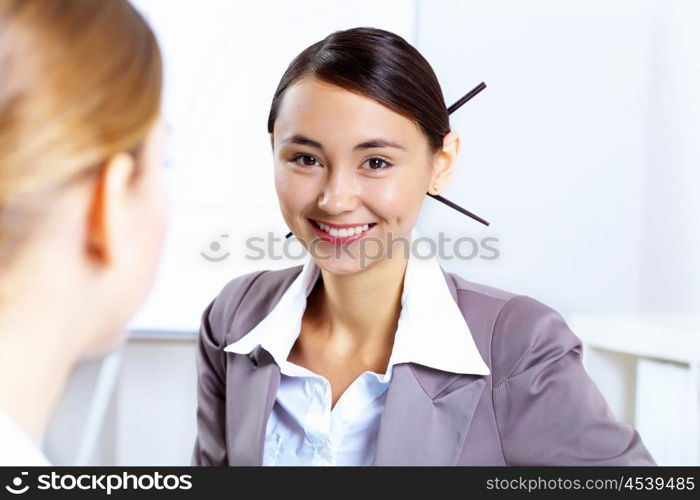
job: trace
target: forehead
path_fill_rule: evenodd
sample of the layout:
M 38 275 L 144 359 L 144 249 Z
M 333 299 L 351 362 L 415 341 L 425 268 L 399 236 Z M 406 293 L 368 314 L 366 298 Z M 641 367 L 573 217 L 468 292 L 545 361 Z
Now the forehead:
M 415 122 L 367 96 L 347 90 L 312 77 L 306 77 L 301 79 L 287 89 L 283 98 L 274 127 L 275 142 L 288 135 L 300 133 L 326 144 L 355 144 L 369 137 L 382 137 L 399 142 L 408 148 L 412 144 L 418 144 L 422 137 L 421 130 Z

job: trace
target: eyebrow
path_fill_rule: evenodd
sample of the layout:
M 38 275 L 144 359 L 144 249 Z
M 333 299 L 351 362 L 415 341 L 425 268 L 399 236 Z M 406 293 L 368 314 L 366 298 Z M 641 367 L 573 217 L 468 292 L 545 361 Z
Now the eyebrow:
M 373 138 L 356 145 L 352 150 L 360 150 L 364 149 L 388 147 L 406 150 L 406 148 L 395 142 L 382 138 Z M 299 134 L 296 134 L 286 138 L 281 142 L 284 144 L 291 143 L 303 145 L 323 150 L 322 144 Z

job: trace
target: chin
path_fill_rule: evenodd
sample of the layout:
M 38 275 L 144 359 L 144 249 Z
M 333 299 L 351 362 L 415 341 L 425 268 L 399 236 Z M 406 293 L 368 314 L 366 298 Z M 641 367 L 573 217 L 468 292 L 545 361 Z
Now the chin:
M 329 259 L 325 260 L 321 259 L 314 262 L 324 271 L 337 275 L 348 275 L 358 273 L 363 271 L 374 264 L 375 261 L 363 261 L 359 259 Z

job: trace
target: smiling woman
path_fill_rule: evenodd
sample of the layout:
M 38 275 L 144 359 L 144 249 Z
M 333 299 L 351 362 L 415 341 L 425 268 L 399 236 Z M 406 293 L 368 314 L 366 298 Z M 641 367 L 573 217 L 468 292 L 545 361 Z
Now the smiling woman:
M 208 465 L 654 465 L 636 430 L 615 420 L 602 396 L 581 365 L 581 342 L 556 311 L 532 298 L 472 282 L 443 270 L 435 259 L 414 255 L 415 224 L 426 193 L 437 194 L 451 178 L 460 147 L 459 135 L 450 128 L 448 111 L 433 69 L 414 47 L 393 33 L 372 27 L 335 32 L 304 50 L 291 62 L 273 97 L 268 123 L 279 206 L 285 221 L 310 254 L 305 265 L 277 271 L 260 271 L 233 279 L 204 311 L 198 344 L 199 389 L 198 432 L 192 463 Z

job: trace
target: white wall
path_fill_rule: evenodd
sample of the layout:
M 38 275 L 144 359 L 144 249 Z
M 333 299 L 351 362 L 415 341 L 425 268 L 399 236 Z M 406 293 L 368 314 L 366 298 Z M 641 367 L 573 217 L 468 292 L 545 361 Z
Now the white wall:
M 572 311 L 632 311 L 637 309 L 643 223 L 641 218 L 644 196 L 648 137 L 650 10 L 648 1 L 541 0 L 524 2 L 513 0 L 419 2 L 417 45 L 436 70 L 449 103 L 480 81 L 486 81 L 487 88 L 455 114 L 451 124 L 465 139 L 459 170 L 445 196 L 492 222 L 488 229 L 430 200 L 426 204 L 424 232 L 440 230 L 476 238 L 491 236 L 499 237 L 500 259 L 445 263 L 469 279 L 533 296 L 566 314 Z
M 649 56 L 651 58 L 647 129 L 647 167 L 645 172 L 644 239 L 640 276 L 640 309 L 655 312 L 700 311 L 700 195 L 700 100 L 697 95 L 700 87 L 700 3 L 693 0 L 657 1 L 653 3 L 653 21 Z

